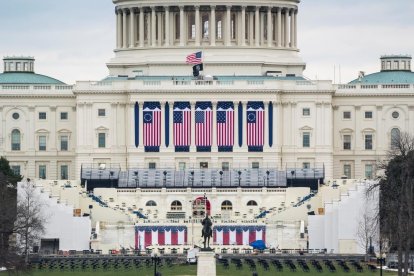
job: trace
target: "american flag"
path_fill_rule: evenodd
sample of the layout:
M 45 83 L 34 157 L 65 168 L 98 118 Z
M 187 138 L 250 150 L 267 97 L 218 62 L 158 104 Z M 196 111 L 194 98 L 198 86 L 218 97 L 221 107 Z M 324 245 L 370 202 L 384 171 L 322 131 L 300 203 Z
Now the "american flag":
M 186 63 L 189 64 L 201 64 L 202 62 L 202 52 L 196 52 L 191 54 L 186 57 Z
M 247 146 L 264 146 L 264 106 L 262 102 L 249 102 L 247 106 Z
M 219 102 L 217 105 L 217 144 L 220 148 L 220 146 L 234 146 L 234 108 L 233 103 L 229 102 Z
M 178 102 L 174 104 L 173 120 L 174 132 L 174 146 L 190 146 L 191 142 L 191 114 L 190 103 L 186 102 Z
M 159 102 L 144 102 L 143 119 L 143 126 L 144 142 L 144 146 L 149 147 L 159 147 L 161 144 L 161 111 Z
M 211 146 L 212 142 L 212 123 L 213 119 L 212 108 L 211 102 L 196 102 L 195 121 L 195 125 L 196 129 L 195 130 L 196 146 L 201 147 L 207 147 Z

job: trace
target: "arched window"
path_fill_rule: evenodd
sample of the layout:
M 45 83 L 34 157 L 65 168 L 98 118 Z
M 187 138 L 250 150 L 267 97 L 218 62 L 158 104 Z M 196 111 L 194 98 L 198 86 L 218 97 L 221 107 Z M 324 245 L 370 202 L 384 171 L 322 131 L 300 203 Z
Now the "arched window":
M 15 129 L 14 129 L 11 134 L 11 147 L 12 151 L 20 151 L 21 149 L 21 135 L 19 130 Z
M 247 206 L 258 206 L 257 202 L 253 200 L 249 200 L 251 201 L 248 201 Z
M 398 147 L 400 140 L 400 130 L 397 128 L 393 128 L 391 131 L 391 148 L 394 149 Z
M 156 202 L 152 200 L 151 200 L 147 202 L 146 205 L 147 206 L 157 206 Z
M 232 210 L 232 203 L 230 201 L 226 200 L 221 204 L 221 210 Z
M 171 205 L 171 210 L 174 211 L 178 211 L 182 210 L 182 203 L 179 201 L 176 200 L 172 202 Z

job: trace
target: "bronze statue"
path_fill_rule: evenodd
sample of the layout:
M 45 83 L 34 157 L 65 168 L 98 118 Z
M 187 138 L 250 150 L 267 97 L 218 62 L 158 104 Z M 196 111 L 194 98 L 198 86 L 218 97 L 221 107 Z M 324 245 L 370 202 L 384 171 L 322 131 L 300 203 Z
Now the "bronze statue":
M 210 248 L 209 243 L 212 236 L 212 222 L 210 218 L 209 219 L 208 214 L 206 214 L 206 216 L 202 221 L 203 228 L 202 231 L 202 237 L 204 237 L 204 243 L 203 241 L 204 247 L 204 249 L 209 248 Z M 206 241 L 207 243 L 207 248 L 206 245 Z

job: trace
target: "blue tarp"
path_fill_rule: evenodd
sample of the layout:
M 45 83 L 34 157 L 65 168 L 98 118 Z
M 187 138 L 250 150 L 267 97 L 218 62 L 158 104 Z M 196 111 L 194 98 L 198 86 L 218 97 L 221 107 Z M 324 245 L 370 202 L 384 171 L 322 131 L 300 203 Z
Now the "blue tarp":
M 253 249 L 263 250 L 266 249 L 266 246 L 263 240 L 257 240 L 255 241 L 251 243 L 250 244 L 251 247 L 252 245 Z

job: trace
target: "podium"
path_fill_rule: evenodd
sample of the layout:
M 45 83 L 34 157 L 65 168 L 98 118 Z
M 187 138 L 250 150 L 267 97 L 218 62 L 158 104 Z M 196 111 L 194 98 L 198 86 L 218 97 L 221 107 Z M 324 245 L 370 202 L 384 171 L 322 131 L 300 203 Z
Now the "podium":
M 216 276 L 216 262 L 215 255 L 214 251 L 201 251 L 197 253 L 197 276 Z

